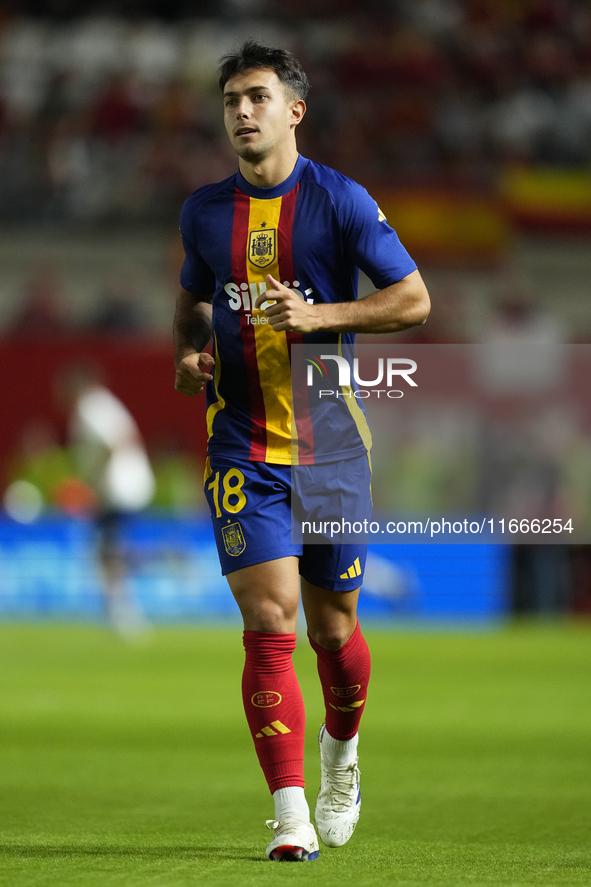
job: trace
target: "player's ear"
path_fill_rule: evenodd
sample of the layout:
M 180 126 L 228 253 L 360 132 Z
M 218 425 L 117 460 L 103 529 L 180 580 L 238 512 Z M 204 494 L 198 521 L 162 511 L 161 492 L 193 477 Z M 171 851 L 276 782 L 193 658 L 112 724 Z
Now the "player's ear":
M 299 99 L 291 104 L 291 111 L 292 123 L 296 126 L 300 123 L 306 111 L 306 103 L 301 99 Z

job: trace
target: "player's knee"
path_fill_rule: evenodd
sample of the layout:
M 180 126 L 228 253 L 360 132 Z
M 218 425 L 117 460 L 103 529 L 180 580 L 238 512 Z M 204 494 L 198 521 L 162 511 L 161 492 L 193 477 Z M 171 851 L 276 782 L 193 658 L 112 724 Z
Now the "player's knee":
M 284 633 L 290 633 L 294 631 L 297 620 L 297 609 L 275 601 L 270 601 L 259 602 L 257 606 L 251 608 L 248 613 L 243 613 L 246 628 L 261 632 Z
M 338 649 L 344 645 L 350 638 L 355 628 L 348 625 L 329 625 L 327 626 L 322 626 L 313 630 L 308 625 L 308 632 L 316 644 L 325 649 L 330 651 Z

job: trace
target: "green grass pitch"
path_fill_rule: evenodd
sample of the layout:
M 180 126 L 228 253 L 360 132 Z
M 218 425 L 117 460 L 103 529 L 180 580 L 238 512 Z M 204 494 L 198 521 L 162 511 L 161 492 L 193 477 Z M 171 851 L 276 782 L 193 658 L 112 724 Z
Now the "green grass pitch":
M 309 864 L 272 864 L 262 857 L 270 835 L 263 822 L 272 816 L 272 804 L 258 767 L 241 708 L 240 683 L 242 652 L 239 629 L 157 629 L 150 644 L 133 650 L 101 627 L 14 625 L 0 627 L 0 882 L 8 887 L 88 885 L 92 887 L 183 887 L 187 885 L 266 885 L 313 883 L 328 887 L 352 885 L 590 885 L 591 873 L 591 626 L 515 626 L 487 631 L 446 633 L 366 631 L 375 664 L 360 742 L 364 808 L 356 834 L 344 849 L 321 848 L 320 860 Z M 313 808 L 318 781 L 316 734 L 323 715 L 312 653 L 303 638 L 295 658 L 308 709 L 307 762 L 308 797 Z

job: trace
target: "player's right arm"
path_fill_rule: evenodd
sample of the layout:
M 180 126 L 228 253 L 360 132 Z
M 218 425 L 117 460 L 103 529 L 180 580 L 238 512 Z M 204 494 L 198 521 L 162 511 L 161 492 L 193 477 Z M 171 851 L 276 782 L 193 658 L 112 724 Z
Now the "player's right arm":
M 213 378 L 209 371 L 215 362 L 213 356 L 203 350 L 211 339 L 212 319 L 212 295 L 200 296 L 182 288 L 177 299 L 173 328 L 173 336 L 175 352 L 175 390 L 186 395 L 194 396 L 202 391 L 206 382 Z

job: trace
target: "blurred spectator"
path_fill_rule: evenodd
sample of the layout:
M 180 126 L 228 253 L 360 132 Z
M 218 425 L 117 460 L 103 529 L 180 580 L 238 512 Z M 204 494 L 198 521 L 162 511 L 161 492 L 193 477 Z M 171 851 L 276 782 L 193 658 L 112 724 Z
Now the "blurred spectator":
M 100 370 L 92 365 L 75 364 L 65 368 L 57 380 L 57 392 L 69 415 L 69 435 L 77 474 L 93 491 L 96 497 L 95 516 L 97 531 L 97 551 L 106 610 L 112 625 L 123 638 L 134 641 L 146 633 L 147 626 L 145 618 L 129 587 L 126 558 L 121 536 L 121 527 L 126 515 L 140 512 L 149 505 L 154 493 L 154 477 L 139 430 L 132 416 L 118 398 L 102 384 Z
M 131 84 L 127 78 L 116 76 L 110 79 L 96 101 L 91 113 L 91 122 L 93 131 L 100 139 L 112 144 L 115 144 L 128 135 L 139 130 L 142 124 L 139 108 L 132 98 L 131 91 Z
M 271 0 L 229 0 L 190 11 L 194 18 L 181 18 L 178 4 L 166 9 L 167 21 L 113 14 L 77 16 L 71 7 L 70 20 L 13 16 L 0 34 L 0 219 L 56 217 L 65 220 L 176 220 L 179 201 L 200 184 L 229 175 L 235 167 L 211 111 L 221 100 L 211 73 L 215 59 L 240 41 L 246 24 L 274 43 L 304 50 L 314 91 L 304 131 L 305 147 L 345 173 L 388 185 L 409 178 L 430 183 L 463 181 L 489 185 L 505 163 L 575 165 L 587 169 L 591 155 L 591 7 L 580 0 L 530 0 L 519 4 L 491 0 L 403 0 L 391 4 L 373 0 L 361 10 L 352 0 L 288 3 Z
M 162 89 L 156 92 L 151 108 L 150 121 L 155 130 L 169 134 L 185 132 L 196 126 L 198 122 L 199 96 L 191 87 L 189 83 L 180 78 L 176 78 L 169 83 L 164 85 Z

